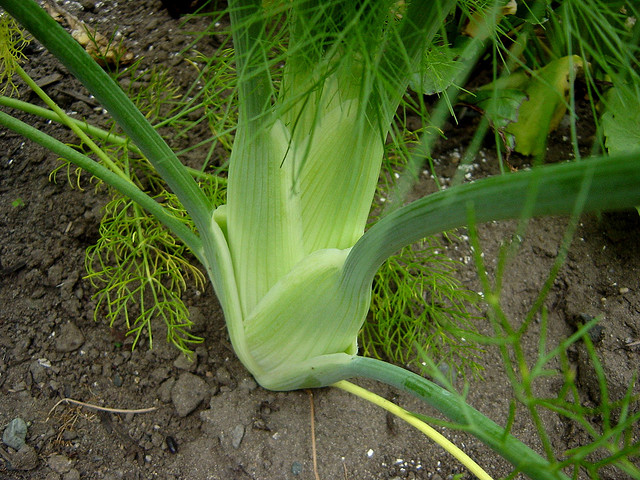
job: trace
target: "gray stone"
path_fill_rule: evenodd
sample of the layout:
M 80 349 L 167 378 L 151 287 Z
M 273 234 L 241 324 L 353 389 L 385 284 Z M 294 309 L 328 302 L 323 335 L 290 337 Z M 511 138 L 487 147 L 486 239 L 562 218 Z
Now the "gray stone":
M 4 444 L 12 448 L 17 451 L 21 449 L 21 447 L 26 443 L 27 427 L 26 422 L 21 418 L 17 417 L 12 420 L 4 430 L 2 439 Z
M 240 389 L 248 391 L 253 391 L 257 389 L 257 384 L 253 378 L 248 377 L 241 380 L 238 385 Z
M 62 264 L 54 264 L 49 268 L 47 273 L 49 285 L 54 286 L 59 286 L 62 282 L 62 277 L 64 270 Z
M 55 343 L 55 349 L 60 352 L 71 352 L 78 349 L 84 342 L 84 337 L 82 333 L 74 323 L 68 323 L 63 325 L 58 334 Z
M 190 357 L 180 353 L 173 363 L 173 366 L 181 370 L 185 370 L 191 372 L 195 372 L 197 365 L 197 358 L 194 354 Z
M 171 390 L 171 398 L 177 412 L 180 417 L 184 417 L 196 409 L 205 399 L 208 393 L 208 387 L 205 381 L 193 374 L 185 372 L 179 378 Z
M 33 380 L 36 384 L 41 384 L 46 382 L 48 378 L 48 371 L 51 366 L 50 362 L 45 359 L 39 359 L 32 362 L 29 369 L 31 376 Z
M 211 409 L 208 409 L 200 412 L 201 425 L 201 429 L 205 436 L 209 437 L 214 438 L 218 437 L 220 433 L 220 429 L 217 423 L 218 422 L 218 418 L 215 411 Z
M 71 470 L 63 475 L 62 480 L 80 480 L 80 474 L 78 470 L 74 468 L 71 469 Z
M 124 381 L 122 377 L 119 373 L 115 373 L 112 378 L 112 382 L 115 387 L 120 387 L 123 385 Z
M 67 441 L 71 441 L 76 439 L 77 437 L 78 439 L 78 434 L 75 430 L 69 429 L 65 429 L 62 436 L 63 440 Z
M 26 444 L 24 444 L 11 458 L 11 467 L 16 470 L 26 471 L 36 469 L 38 462 L 38 456 L 34 448 Z
M 70 459 L 64 455 L 60 454 L 53 454 L 47 461 L 47 465 L 54 471 L 60 474 L 64 474 L 70 471 L 72 467 L 74 462 Z
M 169 378 L 161 384 L 157 391 L 158 397 L 163 403 L 167 403 L 171 401 L 172 390 L 176 382 L 175 378 Z
M 231 443 L 233 447 L 233 448 L 237 449 L 240 445 L 244 436 L 245 430 L 244 426 L 240 424 L 241 425 L 237 425 L 232 429 L 231 434 Z
M 191 333 L 196 334 L 205 332 L 206 328 L 209 323 L 209 319 L 203 314 L 200 308 L 193 306 L 189 307 L 189 318 L 192 323 L 191 329 Z
M 151 371 L 150 377 L 152 381 L 159 384 L 163 382 L 168 378 L 169 378 L 169 368 L 167 367 L 158 367 Z
M 224 367 L 221 367 L 216 370 L 215 378 L 220 385 L 231 386 L 233 383 L 231 376 L 228 370 Z

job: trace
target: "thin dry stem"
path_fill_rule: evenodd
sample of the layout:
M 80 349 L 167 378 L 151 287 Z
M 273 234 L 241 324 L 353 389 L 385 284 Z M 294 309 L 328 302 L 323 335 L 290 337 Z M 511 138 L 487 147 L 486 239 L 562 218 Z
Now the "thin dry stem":
M 103 407 L 79 401 L 74 399 L 68 398 L 63 398 L 56 403 L 51 409 L 48 414 L 48 419 L 54 410 L 62 403 L 69 403 L 92 409 L 113 413 L 122 413 L 126 414 L 130 413 L 133 414 L 148 413 L 154 411 L 158 409 L 158 407 L 151 407 L 139 409 L 122 409 Z
M 317 462 L 317 457 L 315 433 L 315 412 L 314 405 L 313 394 L 311 390 L 306 390 L 307 394 L 309 395 L 310 403 L 311 430 L 312 455 L 314 475 L 316 480 L 321 480 L 318 473 Z

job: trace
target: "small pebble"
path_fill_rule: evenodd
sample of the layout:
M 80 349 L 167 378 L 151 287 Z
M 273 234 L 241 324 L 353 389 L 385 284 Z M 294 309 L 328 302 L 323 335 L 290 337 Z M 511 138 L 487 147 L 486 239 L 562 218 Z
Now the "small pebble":
M 116 387 L 120 387 L 122 386 L 124 382 L 122 376 L 117 373 L 115 373 L 112 378 L 113 385 Z
M 77 350 L 84 342 L 84 337 L 82 333 L 76 325 L 72 323 L 68 323 L 62 326 L 62 327 L 56 336 L 55 345 L 56 352 L 71 352 Z
M 169 403 L 171 400 L 171 393 L 174 385 L 176 381 L 174 378 L 169 378 L 161 384 L 157 391 L 158 398 L 165 403 Z
M 243 425 L 236 425 L 233 429 L 231 433 L 231 441 L 233 448 L 237 449 L 240 445 L 244 436 L 245 430 Z
M 224 367 L 221 367 L 216 370 L 215 378 L 219 384 L 228 386 L 232 384 L 232 381 L 231 376 L 228 370 Z
M 47 369 L 52 365 L 45 366 L 40 360 L 33 361 L 29 369 L 31 377 L 34 383 L 39 384 L 46 382 L 47 378 Z
M 173 386 L 171 393 L 171 399 L 177 412 L 180 417 L 184 417 L 196 409 L 203 401 L 207 397 L 208 389 L 206 382 L 197 376 L 187 372 L 184 372 Z
M 70 471 L 72 467 L 74 462 L 70 459 L 64 455 L 60 454 L 53 454 L 47 461 L 47 465 L 54 471 L 60 474 L 64 474 Z
M 78 436 L 77 432 L 75 430 L 67 429 L 68 430 L 64 430 L 62 437 L 64 441 L 70 441 L 74 440 L 79 437 Z
M 253 391 L 257 389 L 257 383 L 251 378 L 245 378 L 241 380 L 239 384 L 239 388 L 240 388 L 247 391 Z
M 302 464 L 299 462 L 296 461 L 292 463 L 291 470 L 294 476 L 295 475 L 300 475 L 302 472 Z
M 197 356 L 193 355 L 191 358 L 181 353 L 180 353 L 173 363 L 173 366 L 181 370 L 185 370 L 191 372 L 195 372 L 197 365 Z
M 168 367 L 159 367 L 154 369 L 151 373 L 150 378 L 155 382 L 159 384 L 163 382 L 168 378 L 170 373 Z
M 17 417 L 12 420 L 4 430 L 2 439 L 5 444 L 17 451 L 25 444 L 27 432 L 27 423 L 21 418 Z
M 68 472 L 63 475 L 62 480 L 80 480 L 81 477 L 79 472 L 77 469 L 73 468 Z
M 629 288 L 625 287 L 623 287 L 619 289 L 619 293 L 622 295 L 623 295 L 629 292 Z

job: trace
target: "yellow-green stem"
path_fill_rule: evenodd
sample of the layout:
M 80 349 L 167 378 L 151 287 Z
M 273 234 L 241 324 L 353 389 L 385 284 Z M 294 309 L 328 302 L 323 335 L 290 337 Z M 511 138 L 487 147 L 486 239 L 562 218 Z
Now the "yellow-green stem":
M 20 66 L 16 64 L 16 71 L 25 82 L 45 103 L 48 107 L 58 115 L 62 123 L 72 130 L 103 162 L 110 170 L 122 178 L 130 182 L 130 177 L 119 168 L 99 146 L 95 144 L 77 124 L 52 100 Z
M 332 385 L 336 387 L 355 395 L 380 407 L 395 415 L 416 428 L 443 448 L 460 462 L 472 473 L 480 480 L 492 480 L 492 477 L 487 474 L 483 469 L 453 443 L 430 426 L 399 406 L 383 398 L 372 392 L 347 381 L 340 381 Z

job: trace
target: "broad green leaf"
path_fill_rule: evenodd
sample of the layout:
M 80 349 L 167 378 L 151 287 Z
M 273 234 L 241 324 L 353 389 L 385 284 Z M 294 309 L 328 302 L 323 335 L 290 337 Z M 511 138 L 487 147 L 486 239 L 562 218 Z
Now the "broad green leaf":
M 605 144 L 610 154 L 634 152 L 640 150 L 640 96 L 629 89 L 613 87 L 607 94 L 606 110 L 602 117 L 602 124 L 605 137 Z
M 559 58 L 551 62 L 541 69 L 534 72 L 525 89 L 528 100 L 522 103 L 518 111 L 518 121 L 507 126 L 506 132 L 514 136 L 515 142 L 515 151 L 527 155 L 540 155 L 544 153 L 548 133 L 556 128 L 566 111 L 567 99 L 572 77 L 583 64 L 581 58 L 577 56 Z
M 513 135 L 504 133 L 508 125 L 517 121 L 519 110 L 523 103 L 527 100 L 527 94 L 523 91 L 515 88 L 495 89 L 481 89 L 473 95 L 468 95 L 463 101 L 474 106 L 484 114 L 492 128 L 499 132 L 508 148 L 513 149 L 515 142 Z
M 640 152 L 640 96 L 631 89 L 614 87 L 607 94 L 607 107 L 605 112 L 602 117 L 603 130 L 605 137 L 605 144 L 609 153 L 613 155 L 620 153 Z M 635 207 L 640 214 L 640 205 Z
M 544 67 L 536 71 L 530 76 L 520 70 L 482 87 L 472 96 L 466 96 L 465 101 L 477 106 L 487 117 L 492 126 L 501 134 L 507 147 L 525 155 L 539 155 L 543 153 L 548 133 L 556 128 L 566 111 L 571 76 L 584 64 L 579 56 L 561 58 L 551 62 Z

